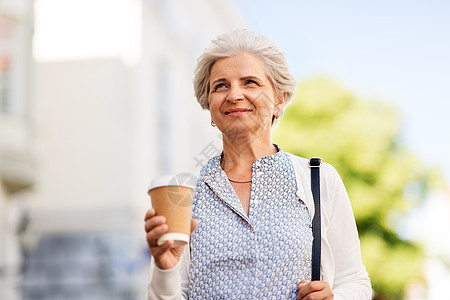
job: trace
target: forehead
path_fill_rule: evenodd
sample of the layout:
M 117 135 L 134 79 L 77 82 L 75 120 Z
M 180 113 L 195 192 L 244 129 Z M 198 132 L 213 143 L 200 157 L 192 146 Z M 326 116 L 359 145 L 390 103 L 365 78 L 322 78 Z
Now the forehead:
M 266 77 L 265 67 L 263 61 L 258 57 L 252 54 L 248 53 L 241 53 L 228 57 L 220 59 L 212 66 L 211 72 L 210 81 L 221 77 L 225 77 L 225 78 L 237 76 L 238 77 L 251 76 Z

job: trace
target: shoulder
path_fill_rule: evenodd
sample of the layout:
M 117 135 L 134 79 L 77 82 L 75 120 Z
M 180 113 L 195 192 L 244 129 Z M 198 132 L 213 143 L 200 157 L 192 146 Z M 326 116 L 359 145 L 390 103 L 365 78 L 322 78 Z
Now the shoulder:
M 309 163 L 309 159 L 295 155 L 291 153 L 287 152 L 285 152 L 291 160 L 293 164 L 296 171 L 299 171 L 303 173 L 310 172 Z M 336 179 L 340 177 L 337 171 L 331 164 L 324 162 L 323 162 L 320 168 L 321 172 L 321 176 L 325 178 L 326 179 L 332 180 Z

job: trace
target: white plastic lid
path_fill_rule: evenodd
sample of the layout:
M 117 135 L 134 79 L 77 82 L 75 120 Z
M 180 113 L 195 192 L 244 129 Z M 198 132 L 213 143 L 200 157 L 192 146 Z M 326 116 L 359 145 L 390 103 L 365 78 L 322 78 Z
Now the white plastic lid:
M 180 174 L 161 176 L 154 179 L 153 179 L 148 189 L 148 191 L 149 191 L 155 188 L 165 186 L 182 186 L 187 187 L 193 189 L 195 189 L 197 182 L 198 178 L 194 175 L 191 173 L 178 173 Z

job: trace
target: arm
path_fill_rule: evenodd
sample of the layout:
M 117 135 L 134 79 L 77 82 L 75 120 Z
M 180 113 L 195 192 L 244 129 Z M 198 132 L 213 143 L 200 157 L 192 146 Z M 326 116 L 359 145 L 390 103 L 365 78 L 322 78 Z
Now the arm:
M 322 226 L 322 251 L 321 258 L 322 280 L 329 283 L 334 294 L 334 299 L 353 299 L 362 300 L 371 299 L 372 292 L 370 280 L 361 259 L 359 240 L 354 217 L 349 198 L 344 185 L 337 171 L 329 164 L 323 163 L 321 169 L 321 196 L 322 218 L 321 222 Z M 308 160 L 289 154 L 294 164 L 298 188 L 297 192 L 300 198 L 304 200 L 311 214 L 314 215 L 314 202 L 311 191 L 310 170 L 308 166 Z M 301 284 L 299 290 L 305 285 Z
M 147 241 L 152 258 L 150 268 L 150 282 L 147 291 L 147 299 L 152 299 L 177 300 L 187 298 L 187 292 L 189 283 L 188 274 L 188 268 L 190 259 L 188 246 L 184 246 L 172 248 L 173 241 L 170 241 L 160 246 L 157 245 L 157 239 L 168 230 L 164 216 L 155 216 L 155 209 L 150 209 L 145 216 L 145 229 L 147 233 Z M 198 224 L 197 220 L 192 220 L 191 225 L 191 232 L 194 231 Z
M 173 300 L 188 299 L 188 293 L 189 281 L 188 277 L 189 255 L 188 244 L 183 251 L 183 253 L 179 261 L 176 266 L 170 269 L 166 270 L 161 269 L 156 266 L 153 257 L 150 266 L 150 280 L 147 291 L 147 300 L 157 299 L 166 300 L 172 299 Z
M 360 244 L 356 225 L 350 201 L 342 180 L 336 170 L 330 166 L 330 182 L 327 182 L 329 195 L 324 195 L 324 197 L 330 197 L 330 222 L 327 233 L 328 240 L 333 256 L 335 264 L 335 274 L 333 286 L 333 291 L 335 295 L 335 299 L 351 299 L 360 300 L 371 299 L 372 290 L 369 277 L 361 260 L 361 255 Z

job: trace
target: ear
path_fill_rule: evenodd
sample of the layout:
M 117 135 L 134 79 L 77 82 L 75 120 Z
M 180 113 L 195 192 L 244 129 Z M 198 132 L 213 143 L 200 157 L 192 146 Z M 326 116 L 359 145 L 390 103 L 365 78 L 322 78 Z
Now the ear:
M 275 102 L 274 109 L 275 113 L 276 112 L 280 113 L 285 110 L 284 109 L 286 105 L 287 93 L 284 93 L 277 97 L 277 101 Z

